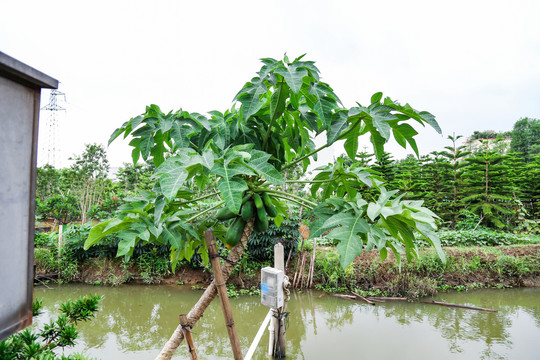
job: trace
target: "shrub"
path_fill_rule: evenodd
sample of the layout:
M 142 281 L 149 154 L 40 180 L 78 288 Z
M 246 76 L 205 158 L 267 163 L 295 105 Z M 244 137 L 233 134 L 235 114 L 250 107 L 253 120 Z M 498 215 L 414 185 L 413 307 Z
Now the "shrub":
M 148 283 L 152 283 L 155 279 L 163 276 L 170 273 L 169 268 L 170 263 L 168 257 L 159 255 L 157 249 L 155 249 L 152 251 L 146 252 L 140 256 L 136 259 L 136 263 L 144 282 Z
M 107 219 L 113 216 L 118 207 L 122 205 L 125 202 L 117 196 L 115 195 L 110 196 L 110 197 L 100 201 L 100 203 L 91 207 L 87 213 L 90 219 L 98 220 L 102 220 Z
M 75 360 L 82 360 L 88 358 L 81 354 L 63 355 L 59 355 L 54 352 L 55 348 L 73 347 L 78 336 L 76 326 L 79 321 L 86 321 L 94 317 L 94 313 L 98 310 L 99 301 L 102 300 L 100 296 L 95 295 L 82 297 L 73 302 L 68 300 L 60 305 L 60 310 L 61 314 L 58 318 L 43 326 L 43 329 L 32 328 L 28 328 L 8 338 L 0 343 L 0 359 L 33 359 L 54 360 L 59 359 L 66 360 L 70 359 Z M 42 301 L 38 300 L 33 303 L 33 315 L 38 316 Z
M 300 218 L 297 216 L 291 216 L 291 218 L 284 220 L 278 228 L 270 218 L 268 230 L 258 233 L 253 232 L 248 240 L 247 251 L 250 257 L 255 260 L 262 261 L 273 259 L 273 247 L 277 242 L 281 242 L 283 244 L 285 252 L 285 259 L 287 259 L 292 250 L 291 258 L 297 253 L 298 241 L 300 235 L 299 230 L 299 224 Z
M 442 246 L 495 246 L 519 244 L 527 242 L 527 238 L 525 237 L 514 234 L 491 230 L 475 230 L 477 231 L 468 230 L 454 231 L 449 230 L 445 231 L 439 231 L 438 235 L 439 235 Z
M 34 238 L 34 246 L 39 248 L 48 247 L 55 247 L 58 241 L 58 233 L 56 232 L 46 232 L 42 233 L 36 232 Z
M 403 272 L 399 274 L 391 281 L 388 284 L 387 293 L 393 296 L 404 296 L 410 299 L 431 296 L 437 293 L 437 283 L 434 279 L 426 278 L 420 278 L 412 274 Z

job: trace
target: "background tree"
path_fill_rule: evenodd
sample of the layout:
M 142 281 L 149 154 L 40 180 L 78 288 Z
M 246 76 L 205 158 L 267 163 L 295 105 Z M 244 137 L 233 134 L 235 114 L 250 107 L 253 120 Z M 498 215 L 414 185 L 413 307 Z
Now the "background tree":
M 464 176 L 467 180 L 466 184 L 469 195 L 463 199 L 470 211 L 481 215 L 481 219 L 479 223 L 485 220 L 500 228 L 505 227 L 504 216 L 513 214 L 511 207 L 512 197 L 510 196 L 511 192 L 508 183 L 504 180 L 504 175 L 506 168 L 503 163 L 504 155 L 490 149 L 489 140 L 481 140 L 485 148 L 484 152 L 466 159 L 470 164 Z
M 87 221 L 87 213 L 91 207 L 98 204 L 101 199 L 106 185 L 112 186 L 112 181 L 107 179 L 109 169 L 109 165 L 103 145 L 93 144 L 87 144 L 82 154 L 71 159 L 75 161 L 70 168 L 70 181 L 72 185 L 73 193 L 77 198 L 81 214 L 81 222 L 84 223 Z
M 426 199 L 426 206 L 433 210 L 446 222 L 448 222 L 450 217 L 448 206 L 451 198 L 452 188 L 450 180 L 451 173 L 448 168 L 449 162 L 444 156 L 442 152 L 432 152 L 427 156 L 422 156 L 422 174 L 424 186 L 421 189 L 420 198 Z
M 463 205 L 461 201 L 464 196 L 464 191 L 465 191 L 463 175 L 466 167 L 471 163 L 464 161 L 466 157 L 470 155 L 470 152 L 465 150 L 466 146 L 465 145 L 457 146 L 456 141 L 464 136 L 452 134 L 454 135 L 447 137 L 453 144 L 445 147 L 446 151 L 441 152 L 441 155 L 447 158 L 449 162 L 446 165 L 449 169 L 451 173 L 450 178 L 451 193 L 450 200 L 445 207 L 447 211 L 450 222 L 450 228 L 454 229 L 458 218 L 460 209 Z
M 377 171 L 385 182 L 389 184 L 394 180 L 395 173 L 395 168 L 393 167 L 394 161 L 391 154 L 384 152 L 380 157 L 375 159 L 374 164 L 370 167 L 374 170 Z
M 511 151 L 521 153 L 524 159 L 528 161 L 532 161 L 535 155 L 540 154 L 540 120 L 526 117 L 519 120 L 514 124 L 511 143 Z
M 134 164 L 128 163 L 124 163 L 122 167 L 116 172 L 116 177 L 118 181 L 118 186 L 123 190 L 125 194 L 139 190 L 150 190 L 156 182 L 150 178 L 155 170 L 152 164 L 144 164 L 138 163 Z

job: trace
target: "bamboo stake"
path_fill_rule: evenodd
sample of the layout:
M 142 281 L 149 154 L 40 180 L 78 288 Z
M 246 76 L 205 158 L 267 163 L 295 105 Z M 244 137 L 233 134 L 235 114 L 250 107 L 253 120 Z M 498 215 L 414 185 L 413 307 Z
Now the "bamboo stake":
M 308 278 L 307 287 L 310 288 L 312 287 L 314 272 L 314 268 L 316 252 L 317 238 L 315 238 L 314 241 L 313 246 L 313 250 Z
M 371 305 L 375 305 L 375 303 L 373 303 L 373 302 L 358 294 L 354 292 L 352 292 L 353 295 Z
M 304 271 L 305 267 L 306 253 L 303 253 L 301 265 L 300 272 L 300 280 L 299 278 L 300 285 L 301 290 L 304 286 L 304 278 L 305 280 Z
M 432 302 L 422 302 L 420 303 L 438 305 L 443 306 L 460 308 L 467 309 L 482 311 L 493 312 L 497 312 L 497 310 L 484 308 L 478 307 L 461 305 L 449 303 L 440 302 L 434 301 L 430 301 Z
M 182 327 L 182 331 L 186 340 L 186 341 L 190 355 L 191 360 L 198 360 L 197 352 L 196 351 L 191 333 L 190 328 L 189 330 L 190 326 L 188 323 L 187 315 L 186 314 L 183 314 L 179 315 L 179 320 L 180 324 Z
M 296 264 L 295 273 L 292 284 L 292 286 L 294 289 L 297 285 L 297 275 L 299 274 L 300 256 L 298 256 Z M 305 231 L 308 227 L 305 225 L 304 224 L 304 228 L 300 234 L 300 236 L 302 240 L 300 250 L 300 254 L 302 254 L 304 245 L 304 239 L 303 235 Z M 302 211 L 303 207 L 303 205 L 301 209 Z
M 214 275 L 215 283 L 220 300 L 225 321 L 232 348 L 233 354 L 235 360 L 243 360 L 243 356 L 241 351 L 239 339 L 236 331 L 232 311 L 226 289 L 226 283 L 221 270 L 221 265 L 218 257 L 216 257 L 218 254 L 213 231 L 211 229 L 204 232 L 206 242 Z

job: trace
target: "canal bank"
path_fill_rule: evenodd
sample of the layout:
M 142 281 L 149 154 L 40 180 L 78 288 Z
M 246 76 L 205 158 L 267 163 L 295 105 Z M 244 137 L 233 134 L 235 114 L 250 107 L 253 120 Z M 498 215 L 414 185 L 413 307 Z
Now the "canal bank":
M 540 286 L 540 244 L 491 247 L 465 247 L 445 248 L 448 260 L 443 264 L 432 250 L 421 250 L 418 258 L 408 264 L 404 258 L 400 266 L 392 254 L 382 262 L 377 252 L 367 252 L 356 258 L 353 264 L 343 270 L 339 263 L 339 258 L 333 248 L 317 248 L 313 270 L 313 287 L 330 292 L 362 291 L 371 295 L 405 296 L 411 298 L 436 295 L 437 291 L 452 289 L 463 290 L 478 288 L 488 288 L 531 287 Z M 82 261 L 66 261 L 59 270 L 50 265 L 53 260 L 45 256 L 36 256 L 36 275 L 40 282 L 51 283 L 60 280 L 60 282 L 78 282 L 97 285 L 117 285 L 125 283 L 183 284 L 198 287 L 205 287 L 210 282 L 210 273 L 207 268 L 191 265 L 183 265 L 172 274 L 168 265 L 168 259 L 157 256 L 146 259 L 143 264 L 126 262 L 120 259 L 93 258 Z M 269 264 L 251 261 L 246 257 L 236 265 L 229 282 L 238 289 L 253 289 L 259 286 L 260 268 Z M 296 267 L 297 263 L 293 257 L 289 263 L 287 273 L 291 279 L 295 276 L 300 279 L 308 279 L 310 267 L 306 263 L 302 271 Z M 305 288 L 308 281 L 298 281 L 299 288 Z

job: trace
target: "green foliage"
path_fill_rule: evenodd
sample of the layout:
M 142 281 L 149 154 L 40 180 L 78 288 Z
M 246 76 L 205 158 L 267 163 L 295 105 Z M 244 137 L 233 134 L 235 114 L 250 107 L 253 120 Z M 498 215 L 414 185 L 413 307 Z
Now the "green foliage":
M 438 233 L 442 246 L 493 246 L 510 245 L 523 244 L 528 242 L 528 238 L 519 235 L 486 229 L 487 230 L 455 230 L 439 231 Z
M 345 268 L 341 267 L 340 256 L 335 249 L 331 249 L 328 251 L 317 252 L 315 260 L 314 269 L 315 282 L 321 283 L 316 288 L 329 292 L 343 292 L 348 290 L 355 285 L 355 272 L 353 264 L 349 265 Z
M 54 195 L 50 197 L 45 201 L 37 201 L 36 212 L 38 218 L 43 219 L 52 219 L 56 220 L 61 224 L 66 224 L 80 218 L 81 213 L 78 207 L 78 201 L 75 196 L 68 194 L 64 195 L 60 194 L 58 195 Z
M 57 245 L 58 239 L 58 233 L 56 232 L 45 232 L 41 233 L 37 232 L 35 233 L 34 242 L 34 246 L 37 248 L 49 247 L 53 247 Z
M 97 204 L 92 206 L 88 212 L 88 217 L 91 219 L 100 220 L 104 220 L 109 218 L 114 215 L 115 212 L 123 203 L 122 199 L 115 195 L 111 195 L 102 200 Z
M 471 135 L 470 140 L 478 140 L 497 139 L 501 138 L 505 139 L 509 138 L 512 136 L 512 132 L 507 132 L 499 133 L 495 131 L 491 130 L 486 130 L 484 131 L 476 131 Z
M 153 249 L 153 251 L 146 252 L 136 258 L 136 265 L 140 272 L 141 276 L 146 283 L 152 283 L 156 278 L 160 278 L 165 275 L 170 273 L 169 266 L 169 262 L 168 258 L 158 253 L 157 249 Z
M 480 215 L 479 215 L 468 210 L 461 210 L 458 214 L 457 222 L 454 226 L 455 230 L 465 230 L 484 229 L 483 225 L 478 225 L 481 219 Z
M 79 272 L 78 263 L 71 255 L 63 251 L 58 254 L 57 248 L 37 248 L 34 252 L 34 263 L 36 266 L 36 271 L 46 273 L 54 273 L 58 274 L 60 279 L 68 281 L 75 279 Z
M 77 199 L 82 223 L 87 222 L 87 212 L 95 205 L 99 204 L 103 194 L 106 184 L 111 182 L 107 177 L 109 166 L 105 149 L 102 145 L 94 144 L 86 144 L 85 149 L 82 154 L 70 159 L 74 161 L 70 168 L 71 172 L 70 184 L 74 195 Z
M 466 178 L 466 185 L 470 194 L 461 201 L 468 204 L 470 211 L 481 215 L 481 220 L 485 220 L 498 228 L 503 228 L 506 226 L 504 216 L 513 214 L 510 204 L 512 200 L 510 196 L 511 190 L 510 184 L 504 178 L 504 174 L 507 166 L 504 162 L 505 157 L 497 152 L 490 150 L 490 142 L 481 140 L 484 147 L 483 151 L 475 156 L 470 157 L 465 160 L 471 164 L 464 175 Z
M 263 261 L 273 259 L 274 247 L 276 243 L 281 242 L 284 246 L 285 254 L 285 258 L 289 258 L 289 253 L 292 252 L 291 257 L 293 257 L 297 252 L 299 236 L 299 224 L 300 218 L 296 216 L 291 216 L 282 222 L 279 227 L 271 219 L 268 230 L 258 233 L 252 233 L 248 241 L 247 252 L 252 260 Z
M 514 124 L 511 143 L 511 151 L 514 152 L 520 153 L 523 158 L 529 161 L 539 154 L 540 154 L 540 120 L 526 117 L 519 120 Z
M 138 163 L 134 164 L 130 163 L 124 163 L 122 167 L 117 171 L 116 176 L 119 188 L 122 189 L 125 194 L 136 192 L 138 190 L 150 190 L 154 186 L 155 182 L 151 177 L 156 168 L 151 164 L 144 164 Z
M 437 283 L 435 280 L 426 277 L 422 278 L 408 272 L 403 272 L 399 274 L 392 280 L 388 283 L 386 292 L 391 296 L 404 296 L 410 299 L 417 299 L 423 297 L 436 295 L 437 289 Z
M 88 358 L 80 354 L 64 355 L 55 354 L 54 349 L 61 347 L 71 347 L 75 345 L 75 341 L 78 336 L 76 326 L 78 322 L 90 320 L 98 310 L 98 306 L 101 299 L 100 296 L 95 295 L 93 296 L 84 296 L 73 302 L 69 300 L 61 304 L 59 309 L 61 313 L 56 319 L 51 319 L 50 323 L 44 325 L 42 329 L 28 328 L 8 338 L 0 343 L 0 359 L 29 359 L 52 360 L 60 359 L 64 360 L 71 359 L 86 359 Z M 34 313 L 36 316 L 41 306 L 42 301 L 34 301 Z
M 48 164 L 37 168 L 36 193 L 36 198 L 43 202 L 47 201 L 52 196 L 57 194 L 59 190 L 63 190 L 62 181 L 62 170 L 56 169 L 52 166 Z
M 433 232 L 435 215 L 417 203 L 402 202 L 401 197 L 390 199 L 395 193 L 388 194 L 369 170 L 358 168 L 328 174 L 323 191 L 313 190 L 324 204 L 319 208 L 316 203 L 280 188 L 287 186 L 284 173 L 299 166 L 305 171 L 318 152 L 339 140 L 344 140 L 344 149 L 352 159 L 358 151 L 359 137 L 366 135 L 373 145 L 375 157 L 383 158 L 385 144 L 392 137 L 403 147 L 409 146 L 419 155 L 414 136 L 418 135 L 409 123 L 416 122 L 423 126 L 427 124 L 440 132 L 438 124 L 430 113 L 413 109 L 409 104 L 402 105 L 380 93 L 373 94 L 369 105 L 344 108 L 331 87 L 320 80 L 319 71 L 313 62 L 303 60 L 303 56 L 291 61 L 286 57 L 282 60 L 264 58 L 261 70 L 236 94 L 234 107 L 224 112 L 212 111 L 207 116 L 182 110 L 165 113 L 156 105 L 148 106 L 144 114 L 130 119 L 112 134 L 109 143 L 121 135 L 134 137 L 131 141 L 133 163 L 141 159 L 157 168 L 152 176 L 157 182 L 151 191 L 142 191 L 126 200 L 115 218 L 95 226 L 90 233 L 84 248 L 88 248 L 107 235 L 118 232 L 119 241 L 117 256 L 132 256 L 134 248 L 140 241 L 170 246 L 173 269 L 180 260 L 191 258 L 196 251 L 208 261 L 202 233 L 211 226 L 219 239 L 225 234 L 224 226 L 210 218 L 212 211 L 225 206 L 234 214 L 239 214 L 245 195 L 267 192 L 277 211 L 275 222 L 279 224 L 288 214 L 288 204 L 292 203 L 315 210 L 312 215 L 320 225 L 333 216 L 333 236 L 342 242 L 338 245 L 344 268 L 364 248 L 377 248 L 385 257 L 387 245 L 397 253 L 404 247 L 409 257 L 417 255 L 411 234 L 413 229 L 423 233 L 438 248 L 438 240 Z M 361 179 L 381 195 L 377 201 L 369 204 L 356 196 L 357 189 L 350 185 L 353 179 Z M 315 149 L 314 136 L 326 133 L 326 144 Z M 194 187 L 201 189 L 215 184 L 214 191 L 201 197 Z M 211 197 L 219 198 L 211 205 L 199 201 Z M 259 224 L 265 224 L 265 217 L 257 211 Z M 344 203 L 336 205 L 331 201 L 335 197 Z M 398 236 L 395 242 L 389 240 L 391 236 Z M 313 181 L 314 186 L 322 181 Z

